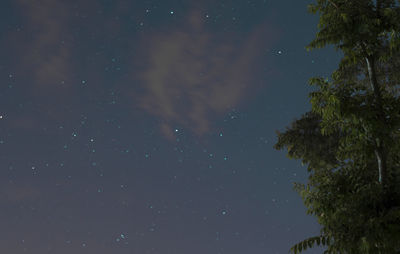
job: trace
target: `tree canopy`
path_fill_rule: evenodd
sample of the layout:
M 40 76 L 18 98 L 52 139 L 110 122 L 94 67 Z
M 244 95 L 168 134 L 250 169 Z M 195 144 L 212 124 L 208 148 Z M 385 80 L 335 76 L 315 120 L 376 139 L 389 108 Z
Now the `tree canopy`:
M 320 235 L 309 238 L 293 246 L 291 250 L 296 253 L 316 245 L 326 245 L 326 253 L 400 253 L 400 86 L 400 1 L 388 0 L 318 0 L 309 6 L 309 11 L 320 16 L 316 37 L 306 48 L 310 50 L 331 44 L 344 53 L 337 70 L 328 78 L 316 77 L 310 79 L 310 85 L 315 86 L 316 90 L 310 93 L 311 111 L 304 114 L 282 133 L 277 132 L 278 141 L 273 148 L 280 149 L 287 148 L 289 158 L 300 159 L 308 166 L 309 180 L 306 184 L 296 183 L 295 188 L 302 197 L 308 213 L 316 216 L 322 227 Z

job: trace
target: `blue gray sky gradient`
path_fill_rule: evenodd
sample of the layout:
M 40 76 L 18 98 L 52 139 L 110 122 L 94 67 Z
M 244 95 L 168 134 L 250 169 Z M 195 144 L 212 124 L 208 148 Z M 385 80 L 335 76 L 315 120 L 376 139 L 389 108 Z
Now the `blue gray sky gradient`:
M 306 168 L 298 162 L 287 159 L 284 151 L 275 151 L 272 147 L 276 140 L 275 130 L 282 130 L 294 119 L 310 109 L 307 95 L 311 90 L 307 82 L 310 77 L 329 74 L 335 68 L 340 55 L 331 49 L 308 52 L 303 48 L 315 35 L 318 18 L 307 13 L 306 5 L 312 1 L 277 1 L 259 0 L 153 1 L 99 0 L 78 1 L 44 0 L 5 0 L 0 11 L 0 192 L 0 253 L 58 253 L 85 253 L 236 254 L 286 253 L 294 242 L 318 233 L 318 226 L 314 218 L 307 216 L 300 198 L 292 189 L 293 182 L 307 180 Z

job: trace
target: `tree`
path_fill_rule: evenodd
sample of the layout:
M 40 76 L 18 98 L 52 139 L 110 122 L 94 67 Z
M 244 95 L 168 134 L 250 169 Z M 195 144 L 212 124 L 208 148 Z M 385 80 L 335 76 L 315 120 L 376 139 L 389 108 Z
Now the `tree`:
M 289 157 L 301 160 L 308 165 L 310 176 L 307 185 L 295 184 L 295 189 L 300 192 L 309 214 L 315 215 L 322 226 L 321 235 L 307 239 L 294 246 L 291 250 L 296 253 L 312 246 L 322 244 L 327 246 L 326 253 L 400 253 L 400 90 L 400 8 L 394 0 L 317 0 L 315 4 L 309 5 L 309 11 L 320 14 L 317 36 L 307 47 L 309 49 L 320 48 L 332 43 L 344 55 L 337 70 L 331 75 L 330 79 L 318 78 L 311 78 L 309 83 L 318 89 L 310 94 L 312 111 L 304 114 L 300 120 L 295 120 L 285 133 L 278 133 L 278 141 L 274 148 L 279 149 L 287 148 Z

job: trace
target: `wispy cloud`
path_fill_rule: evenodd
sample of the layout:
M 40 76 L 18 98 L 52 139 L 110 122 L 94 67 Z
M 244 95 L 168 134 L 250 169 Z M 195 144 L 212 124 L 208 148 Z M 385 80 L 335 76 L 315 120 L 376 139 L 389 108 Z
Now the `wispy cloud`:
M 24 69 L 24 75 L 32 75 L 33 83 L 37 85 L 46 87 L 60 85 L 71 77 L 71 51 L 68 43 L 70 38 L 68 13 L 70 8 L 65 2 L 61 1 L 48 0 L 28 1 L 16 0 L 20 7 L 21 12 L 26 19 L 26 25 L 21 33 L 30 38 L 18 37 L 15 41 L 19 55 L 20 67 Z
M 145 38 L 143 45 L 140 49 L 143 72 L 138 74 L 143 87 L 143 93 L 137 94 L 135 100 L 141 108 L 161 119 L 161 130 L 168 137 L 173 138 L 171 129 L 174 124 L 182 125 L 199 135 L 206 133 L 211 127 L 211 117 L 225 112 L 235 106 L 245 98 L 253 88 L 253 76 L 257 69 L 257 63 L 261 56 L 260 52 L 271 45 L 271 42 L 275 41 L 274 34 L 266 25 L 254 28 L 245 38 L 237 38 L 239 36 L 222 34 L 218 35 L 206 29 L 203 25 L 202 14 L 195 12 L 187 17 L 186 27 L 166 32 L 159 32 Z

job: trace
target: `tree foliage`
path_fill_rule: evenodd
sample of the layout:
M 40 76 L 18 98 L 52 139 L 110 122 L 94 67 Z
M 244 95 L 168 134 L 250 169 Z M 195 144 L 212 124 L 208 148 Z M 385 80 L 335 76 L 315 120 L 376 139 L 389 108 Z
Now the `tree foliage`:
M 287 148 L 289 158 L 300 159 L 307 165 L 310 176 L 307 184 L 296 183 L 295 188 L 301 195 L 307 208 L 307 213 L 316 216 L 322 227 L 320 235 L 305 240 L 293 246 L 291 251 L 296 253 L 320 244 L 326 246 L 326 253 L 400 253 L 400 83 L 400 6 L 393 0 L 316 0 L 316 3 L 310 5 L 309 10 L 320 15 L 316 38 L 308 45 L 308 49 L 320 48 L 332 44 L 344 53 L 338 68 L 329 78 L 314 77 L 310 79 L 310 84 L 317 89 L 309 95 L 312 109 L 293 122 L 284 133 L 277 132 L 278 141 L 274 147 L 278 149 Z

